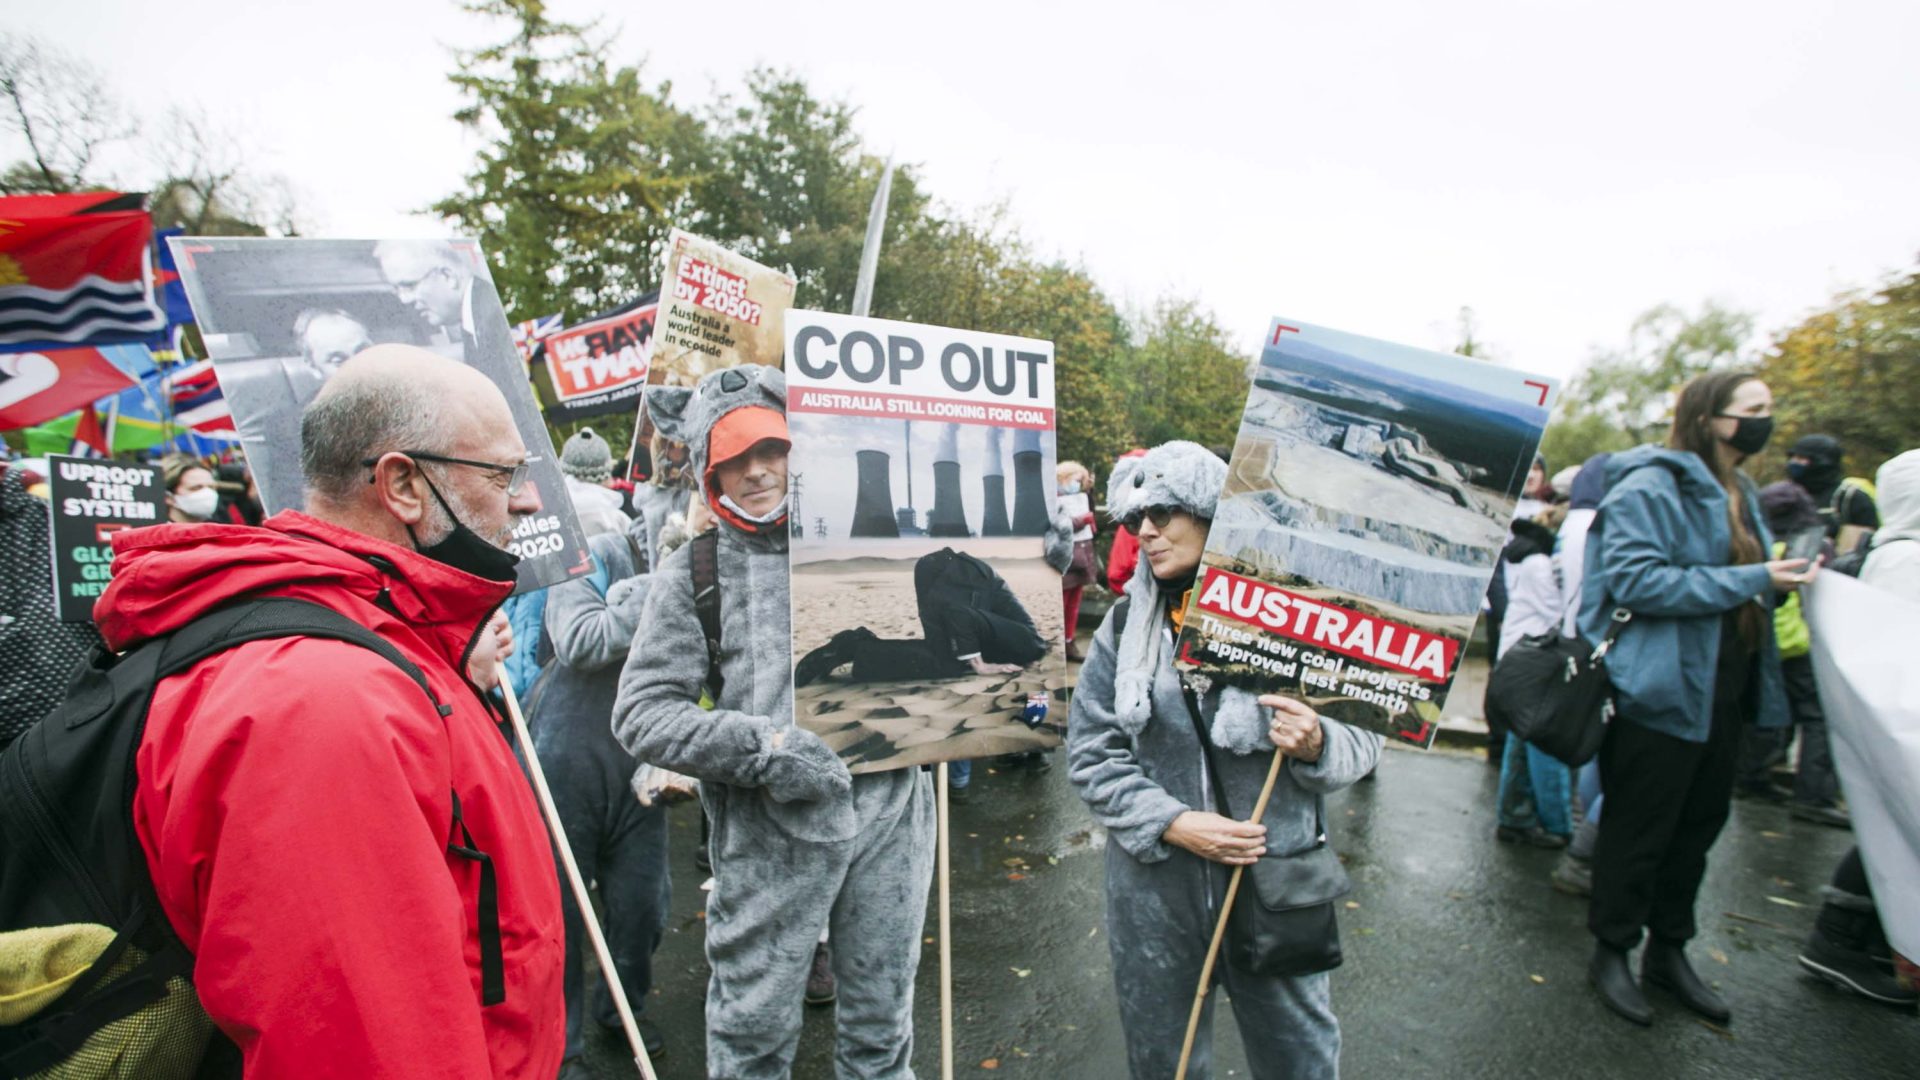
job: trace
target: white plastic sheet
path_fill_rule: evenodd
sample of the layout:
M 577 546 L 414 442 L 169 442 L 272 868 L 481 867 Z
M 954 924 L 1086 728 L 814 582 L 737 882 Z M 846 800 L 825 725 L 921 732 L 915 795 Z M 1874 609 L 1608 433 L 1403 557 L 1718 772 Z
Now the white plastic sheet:
M 1906 957 L 1920 957 L 1920 605 L 1840 574 L 1824 573 L 1805 592 L 1803 603 L 1811 631 L 1812 655 L 1834 756 L 1883 925 L 1893 946 Z

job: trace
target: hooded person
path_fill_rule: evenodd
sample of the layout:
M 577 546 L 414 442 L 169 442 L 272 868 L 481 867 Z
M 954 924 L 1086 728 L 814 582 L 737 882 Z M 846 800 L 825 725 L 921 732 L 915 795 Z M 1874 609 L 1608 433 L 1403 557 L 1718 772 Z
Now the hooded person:
M 914 980 L 933 858 L 935 821 L 931 781 L 922 769 L 905 769 L 852 776 L 834 751 L 793 721 L 786 476 L 785 382 L 777 368 L 745 365 L 708 374 L 693 388 L 653 387 L 646 398 L 649 414 L 662 435 L 686 445 L 701 497 L 719 523 L 712 550 L 718 607 L 717 686 L 709 687 L 709 649 L 695 597 L 697 539 L 665 559 L 656 571 L 638 631 L 644 646 L 628 655 L 614 711 L 614 734 L 640 761 L 695 777 L 711 824 L 710 856 L 715 877 L 707 908 L 706 954 L 711 970 L 707 1008 L 707 1069 L 715 1078 L 789 1076 L 801 1029 L 802 997 L 822 930 L 831 927 L 833 972 L 838 981 L 835 1064 L 841 1078 L 910 1077 Z M 714 697 L 711 711 L 699 705 L 706 690 Z
M 1067 744 L 1071 783 L 1106 831 L 1105 884 L 1108 941 L 1131 1075 L 1139 1080 L 1174 1076 L 1188 1013 L 1233 866 L 1308 850 L 1321 833 L 1322 796 L 1359 780 L 1379 762 L 1382 737 L 1323 717 L 1293 699 L 1216 686 L 1197 696 L 1188 692 L 1171 662 L 1184 598 L 1192 585 L 1226 471 L 1225 464 L 1198 444 L 1174 441 L 1152 449 L 1110 490 L 1109 511 L 1138 534 L 1141 558 L 1124 594 L 1096 632 L 1071 703 Z M 1337 1071 L 1340 1037 L 1325 972 L 1287 977 L 1252 975 L 1225 961 L 1218 965 L 1255 1077 L 1331 1078 Z M 1211 1076 L 1211 1017 L 1216 995 L 1209 995 L 1193 1047 L 1191 1077 Z M 1260 825 L 1240 820 L 1257 802 L 1276 751 L 1286 755 Z M 1243 880 L 1238 903 L 1249 903 L 1259 875 Z
M 1880 500 L 1881 526 L 1873 537 L 1871 549 L 1862 567 L 1860 579 L 1868 584 L 1894 592 L 1920 604 L 1920 450 L 1908 450 L 1882 465 L 1876 477 Z
M 1790 480 L 1807 491 L 1826 524 L 1828 537 L 1835 537 L 1840 529 L 1850 526 L 1869 530 L 1877 528 L 1880 522 L 1875 485 L 1862 478 L 1844 476 L 1844 447 L 1834 436 L 1816 433 L 1800 437 L 1788 449 L 1787 473 Z

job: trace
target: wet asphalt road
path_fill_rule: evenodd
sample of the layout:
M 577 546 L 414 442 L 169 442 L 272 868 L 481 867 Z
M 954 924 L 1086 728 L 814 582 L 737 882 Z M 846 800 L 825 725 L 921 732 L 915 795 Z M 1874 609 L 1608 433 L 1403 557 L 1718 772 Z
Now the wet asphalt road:
M 1842 994 L 1802 975 L 1793 958 L 1818 906 L 1818 889 L 1852 841 L 1848 832 L 1793 820 L 1779 807 L 1740 802 L 1714 851 L 1699 906 L 1701 930 L 1691 955 L 1729 1000 L 1735 1016 L 1727 1030 L 1713 1029 L 1655 991 L 1656 1025 L 1640 1030 L 1604 1010 L 1585 983 L 1585 902 L 1551 891 L 1546 880 L 1559 854 L 1496 844 L 1492 838 L 1495 773 L 1476 752 L 1389 752 L 1377 778 L 1329 800 L 1329 825 L 1357 886 L 1340 918 L 1347 963 L 1333 975 L 1334 1004 L 1343 1026 L 1342 1075 L 1349 1077 L 1912 1077 L 1920 1074 L 1920 1018 Z M 1126 1072 L 1108 963 L 1100 864 L 1103 840 L 1065 780 L 1061 751 L 1051 773 L 976 769 L 972 801 L 956 807 L 952 842 L 957 1076 L 1118 1079 Z M 658 958 L 651 1010 L 670 1045 L 659 1065 L 662 1079 L 704 1076 L 702 1012 L 706 967 L 702 958 L 696 812 L 685 807 L 673 823 L 674 915 Z M 931 898 L 916 1004 L 915 1069 L 921 1077 L 939 1077 L 938 955 Z M 795 1077 L 831 1077 L 831 1009 L 808 1009 Z M 1228 1008 L 1216 1010 L 1218 1076 L 1248 1076 Z M 635 1075 L 618 1034 L 598 1038 L 591 1059 L 605 1077 Z

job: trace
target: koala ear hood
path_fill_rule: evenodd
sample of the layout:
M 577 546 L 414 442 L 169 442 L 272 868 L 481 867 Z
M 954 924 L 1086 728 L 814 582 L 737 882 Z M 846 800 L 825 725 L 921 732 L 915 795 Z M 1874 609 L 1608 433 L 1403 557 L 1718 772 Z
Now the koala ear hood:
M 1172 441 L 1154 448 L 1138 459 L 1121 479 L 1110 487 L 1109 500 L 1114 518 L 1124 518 L 1154 506 L 1176 507 L 1204 520 L 1212 520 L 1227 473 L 1227 465 L 1204 447 L 1190 441 Z
M 702 499 L 712 506 L 719 493 L 708 490 L 711 465 L 727 456 L 728 438 L 719 439 L 722 458 L 716 460 L 711 454 L 714 431 L 722 418 L 737 410 L 756 407 L 774 412 L 780 419 L 783 432 L 786 400 L 784 374 L 777 368 L 754 364 L 744 364 L 708 373 L 692 388 L 651 387 L 647 392 L 647 407 L 657 429 L 668 438 L 686 446 L 693 474 L 699 479 Z M 760 425 L 744 425 L 740 431 L 756 430 Z

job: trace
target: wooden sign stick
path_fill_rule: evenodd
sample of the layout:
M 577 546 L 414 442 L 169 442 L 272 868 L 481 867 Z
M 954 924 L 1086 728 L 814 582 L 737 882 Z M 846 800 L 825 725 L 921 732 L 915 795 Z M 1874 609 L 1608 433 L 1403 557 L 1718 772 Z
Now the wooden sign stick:
M 1234 867 L 1225 897 L 1212 937 L 1195 994 L 1175 1076 L 1177 1080 L 1185 1080 L 1192 1050 L 1206 997 L 1208 993 L 1217 957 L 1246 866 Z M 1275 753 L 1249 824 L 1258 824 L 1263 818 L 1285 757 L 1279 753 Z
M 941 761 L 937 768 L 937 870 L 938 892 L 941 1016 L 941 1080 L 953 1080 L 953 1061 L 954 1053 L 952 1011 L 950 890 L 949 885 L 949 775 L 947 762 Z

